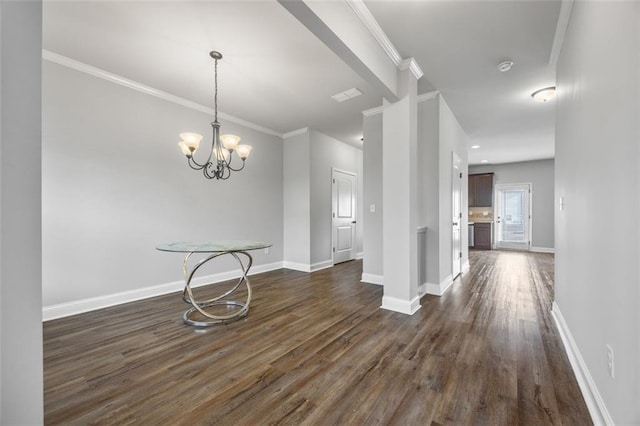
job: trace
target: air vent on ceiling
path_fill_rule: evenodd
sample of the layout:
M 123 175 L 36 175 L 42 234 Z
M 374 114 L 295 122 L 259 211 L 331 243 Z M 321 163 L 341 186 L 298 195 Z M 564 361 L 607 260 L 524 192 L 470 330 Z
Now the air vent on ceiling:
M 332 100 L 333 99 L 338 102 L 343 102 L 349 99 L 354 98 L 363 94 L 363 92 L 356 88 L 351 88 L 353 89 L 350 89 L 332 96 Z

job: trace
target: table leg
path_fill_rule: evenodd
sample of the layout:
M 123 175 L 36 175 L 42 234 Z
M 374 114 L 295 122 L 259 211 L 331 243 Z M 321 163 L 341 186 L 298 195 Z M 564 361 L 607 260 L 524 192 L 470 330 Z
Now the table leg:
M 235 321 L 246 316 L 248 312 L 251 299 L 251 289 L 248 277 L 247 275 L 252 265 L 253 259 L 249 253 L 242 251 L 236 251 L 232 252 L 223 252 L 215 253 L 201 260 L 189 272 L 188 265 L 188 261 L 193 252 L 186 255 L 183 264 L 183 272 L 185 279 L 185 287 L 183 291 L 183 300 L 193 306 L 183 314 L 183 319 L 185 323 L 196 326 L 208 326 Z M 205 300 L 196 300 L 191 287 L 191 282 L 195 274 L 199 268 L 208 262 L 222 255 L 230 255 L 234 257 L 238 263 L 241 269 L 242 275 L 231 289 L 218 296 Z M 227 315 L 218 315 L 208 312 L 206 308 L 219 305 L 233 306 L 239 308 Z M 247 299 L 243 302 L 234 300 L 224 299 L 234 293 L 242 284 L 246 284 L 247 294 Z M 207 319 L 200 321 L 194 320 L 190 317 L 197 312 Z M 246 257 L 246 266 L 238 256 L 242 255 Z

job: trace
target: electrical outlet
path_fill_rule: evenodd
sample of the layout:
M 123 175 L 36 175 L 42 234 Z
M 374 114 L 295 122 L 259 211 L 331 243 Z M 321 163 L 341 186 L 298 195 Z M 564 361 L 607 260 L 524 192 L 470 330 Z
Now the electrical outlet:
M 265 254 L 269 254 L 270 252 L 270 247 L 266 247 L 264 250 L 264 252 Z
M 607 357 L 608 367 L 608 371 L 611 378 L 615 378 L 614 373 L 615 373 L 614 364 L 614 353 L 612 348 L 610 345 L 606 344 Z

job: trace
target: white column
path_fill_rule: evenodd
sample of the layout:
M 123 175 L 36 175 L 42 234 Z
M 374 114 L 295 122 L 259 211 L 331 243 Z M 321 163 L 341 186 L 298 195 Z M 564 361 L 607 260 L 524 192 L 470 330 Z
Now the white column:
M 0 424 L 24 424 L 35 425 L 43 423 L 43 386 L 41 217 L 41 105 L 42 1 L 4 1 L 0 3 L 0 255 Z
M 382 308 L 408 314 L 412 314 L 420 308 L 418 291 L 417 232 L 418 199 L 417 182 L 418 171 L 417 146 L 417 80 L 410 70 L 399 72 L 399 88 L 400 100 L 394 103 L 385 103 L 383 113 L 383 239 L 383 247 L 384 293 L 382 301 Z

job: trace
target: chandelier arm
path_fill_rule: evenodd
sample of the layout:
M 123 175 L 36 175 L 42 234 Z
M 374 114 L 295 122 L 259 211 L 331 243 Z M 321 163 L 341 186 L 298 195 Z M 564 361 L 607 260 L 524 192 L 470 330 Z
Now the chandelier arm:
M 240 171 L 244 169 L 246 163 L 245 160 L 242 160 L 242 166 L 236 169 L 232 168 L 229 161 L 228 167 L 229 170 L 236 172 Z
M 193 157 L 191 157 L 187 159 L 189 167 L 195 170 L 201 170 L 206 167 L 206 163 L 204 164 L 200 164 L 193 159 Z

